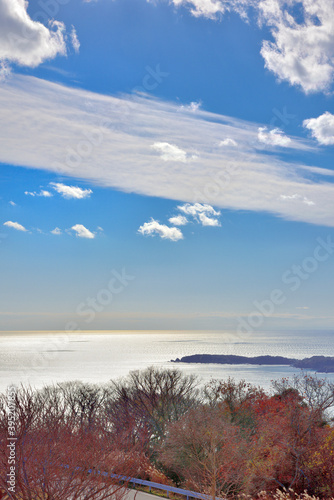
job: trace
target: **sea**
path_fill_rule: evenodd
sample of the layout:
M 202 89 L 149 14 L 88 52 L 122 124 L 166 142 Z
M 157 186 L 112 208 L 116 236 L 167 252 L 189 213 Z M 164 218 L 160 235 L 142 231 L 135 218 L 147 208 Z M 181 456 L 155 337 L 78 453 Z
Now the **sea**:
M 186 374 L 196 374 L 201 386 L 213 379 L 226 379 L 232 376 L 237 382 L 241 379 L 270 391 L 271 381 L 301 373 L 299 369 L 286 366 L 197 364 L 176 363 L 172 361 L 183 356 L 197 354 L 232 354 L 252 357 L 262 355 L 281 356 L 300 359 L 317 355 L 334 356 L 334 331 L 311 331 L 258 332 L 244 337 L 231 332 L 205 331 L 106 331 L 102 332 L 75 332 L 68 334 L 61 332 L 0 332 L 0 392 L 4 392 L 10 386 L 29 385 L 36 388 L 40 388 L 46 385 L 75 380 L 103 385 L 112 379 L 124 378 L 131 370 L 142 370 L 149 366 L 164 368 L 177 368 Z M 334 374 L 320 374 L 316 375 L 334 382 Z

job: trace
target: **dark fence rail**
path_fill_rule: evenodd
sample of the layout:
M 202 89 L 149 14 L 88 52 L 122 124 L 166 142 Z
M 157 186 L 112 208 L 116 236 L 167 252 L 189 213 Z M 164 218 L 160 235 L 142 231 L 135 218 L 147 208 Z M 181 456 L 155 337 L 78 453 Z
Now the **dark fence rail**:
M 140 479 L 119 475 L 113 474 L 109 474 L 106 472 L 94 471 L 107 477 L 115 478 L 130 484 L 143 486 L 147 486 L 150 492 L 152 488 L 161 490 L 165 491 L 168 499 L 170 492 L 172 492 L 186 497 L 187 500 L 194 498 L 204 500 L 212 500 L 211 496 L 204 494 L 171 486 Z M 91 469 L 87 472 L 93 472 Z M 217 500 L 223 500 L 221 499 L 217 498 Z

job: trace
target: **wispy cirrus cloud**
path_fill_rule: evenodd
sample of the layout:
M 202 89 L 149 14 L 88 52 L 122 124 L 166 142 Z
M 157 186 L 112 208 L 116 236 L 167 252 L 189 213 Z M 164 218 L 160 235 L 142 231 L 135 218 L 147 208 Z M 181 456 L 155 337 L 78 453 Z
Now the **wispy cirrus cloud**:
M 262 144 L 258 139 L 258 129 L 262 125 L 200 110 L 193 114 L 179 112 L 179 104 L 138 96 L 111 97 L 64 86 L 31 77 L 16 75 L 0 86 L 0 103 L 2 115 L 0 142 L 0 162 L 41 169 L 129 192 L 187 202 L 209 204 L 222 208 L 268 212 L 286 219 L 330 226 L 334 225 L 334 195 L 333 172 L 327 169 L 306 165 L 297 160 L 299 153 L 316 151 L 312 141 L 290 136 L 289 150 L 294 153 L 295 162 L 287 161 L 278 155 L 276 145 Z M 195 151 L 201 161 L 162 161 L 160 154 L 152 154 L 152 144 L 165 143 L 175 145 L 187 155 Z M 312 207 L 296 203 L 282 203 L 281 193 L 301 193 L 316 204 Z M 222 137 L 233 137 L 239 148 L 218 147 Z M 79 154 L 84 142 L 89 155 Z M 268 148 L 273 154 L 267 155 Z
M 7 61 L 0 61 L 0 83 L 5 81 L 11 74 L 11 68 Z
M 72 24 L 72 27 L 70 35 L 71 42 L 75 52 L 79 54 L 80 44 L 75 27 Z

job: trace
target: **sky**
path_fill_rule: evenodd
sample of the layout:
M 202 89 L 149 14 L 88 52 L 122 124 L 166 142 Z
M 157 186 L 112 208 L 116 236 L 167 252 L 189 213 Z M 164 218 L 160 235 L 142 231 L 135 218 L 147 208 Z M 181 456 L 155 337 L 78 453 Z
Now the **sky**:
M 244 337 L 255 331 L 333 330 L 334 254 L 334 97 L 334 0 L 55 0 L 0 0 L 0 257 L 0 330 L 6 330 L 228 330 Z

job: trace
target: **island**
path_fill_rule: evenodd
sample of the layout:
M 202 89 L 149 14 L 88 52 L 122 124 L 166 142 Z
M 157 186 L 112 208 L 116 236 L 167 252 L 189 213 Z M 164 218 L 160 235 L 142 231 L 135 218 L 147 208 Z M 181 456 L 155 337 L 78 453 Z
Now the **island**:
M 273 356 L 267 355 L 251 357 L 232 355 L 195 354 L 172 360 L 170 362 L 183 363 L 201 363 L 205 364 L 209 363 L 218 364 L 226 364 L 237 365 L 241 364 L 260 365 L 285 365 L 300 369 L 313 370 L 317 372 L 328 373 L 334 373 L 334 357 L 318 356 L 313 356 L 309 358 L 300 359 L 281 357 L 283 356 Z

